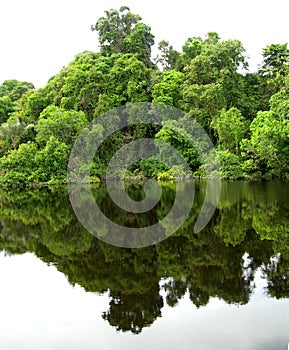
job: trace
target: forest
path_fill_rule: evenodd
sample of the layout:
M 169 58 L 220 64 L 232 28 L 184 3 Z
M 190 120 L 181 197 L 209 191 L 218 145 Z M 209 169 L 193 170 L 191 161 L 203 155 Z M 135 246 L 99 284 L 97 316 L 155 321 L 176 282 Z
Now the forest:
M 109 10 L 90 27 L 96 35 L 96 48 L 99 43 L 99 50 L 95 52 L 87 51 L 77 54 L 73 60 L 41 88 L 35 89 L 32 83 L 19 81 L 13 79 L 4 81 L 0 86 L 0 184 L 2 188 L 21 188 L 67 182 L 67 165 L 71 150 L 79 134 L 96 118 L 113 108 L 138 102 L 147 102 L 172 106 L 179 109 L 202 126 L 215 146 L 221 167 L 222 179 L 268 179 L 289 177 L 289 50 L 286 43 L 273 43 L 263 49 L 263 59 L 257 72 L 250 72 L 248 68 L 248 58 L 241 42 L 235 39 L 222 40 L 216 32 L 209 32 L 204 38 L 191 36 L 183 45 L 180 53 L 174 49 L 168 40 L 158 42 L 158 55 L 152 58 L 152 47 L 155 42 L 150 26 L 142 22 L 141 16 L 132 13 L 128 7 L 123 6 L 118 10 Z M 93 181 L 101 181 L 105 176 L 108 163 L 115 152 L 129 141 L 147 137 L 167 142 L 181 153 L 189 165 L 192 177 L 203 177 L 202 162 L 195 149 L 181 136 L 167 125 L 156 127 L 145 123 L 141 125 L 123 128 L 106 139 L 92 161 L 90 172 Z M 154 178 L 171 178 L 171 168 L 152 159 L 137 161 L 128 169 L 127 176 L 136 179 Z

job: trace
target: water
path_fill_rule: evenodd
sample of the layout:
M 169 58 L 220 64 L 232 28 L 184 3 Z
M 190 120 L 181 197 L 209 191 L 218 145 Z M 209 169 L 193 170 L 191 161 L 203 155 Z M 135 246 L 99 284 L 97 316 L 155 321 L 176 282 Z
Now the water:
M 144 248 L 126 249 L 109 245 L 88 233 L 78 221 L 73 212 L 65 189 L 47 189 L 39 191 L 0 194 L 0 216 L 2 227 L 0 237 L 0 349 L 147 349 L 287 349 L 289 338 L 289 201 L 289 182 L 225 182 L 215 215 L 205 229 L 199 233 L 194 233 L 193 228 L 204 198 L 205 187 L 203 183 L 196 183 L 196 196 L 191 214 L 183 226 L 173 235 L 157 245 Z M 160 204 L 152 211 L 138 217 L 118 210 L 109 199 L 106 188 L 95 189 L 94 194 L 98 204 L 106 214 L 122 225 L 150 225 L 166 215 L 172 205 L 174 197 L 174 186 L 166 184 Z M 131 196 L 138 199 L 144 195 L 141 187 L 134 185 L 127 189 Z M 183 190 L 187 187 L 184 181 Z

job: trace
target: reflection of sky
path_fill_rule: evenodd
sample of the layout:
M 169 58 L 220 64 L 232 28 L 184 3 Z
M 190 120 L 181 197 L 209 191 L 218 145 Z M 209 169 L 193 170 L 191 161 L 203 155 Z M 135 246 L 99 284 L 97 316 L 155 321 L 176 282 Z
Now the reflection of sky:
M 145 328 L 140 335 L 132 335 L 128 333 L 118 333 L 105 321 L 101 317 L 101 313 L 107 310 L 109 301 L 108 295 L 98 295 L 86 292 L 78 286 L 72 288 L 68 283 L 64 275 L 58 272 L 55 267 L 46 265 L 31 254 L 26 254 L 19 256 L 5 257 L 1 252 L 0 257 L 0 349 L 11 350 L 28 350 L 105 349 L 145 350 L 158 348 L 169 350 L 178 348 L 184 350 L 198 349 L 203 350 L 210 349 L 254 349 L 259 350 L 286 349 L 289 341 L 289 300 L 277 300 L 264 298 L 264 291 L 265 281 L 258 275 L 255 280 L 257 288 L 248 305 L 240 306 L 227 305 L 222 301 L 213 297 L 207 307 L 197 310 L 187 296 L 182 299 L 177 307 L 171 308 L 165 305 L 162 311 L 162 318 L 158 318 L 150 328 Z

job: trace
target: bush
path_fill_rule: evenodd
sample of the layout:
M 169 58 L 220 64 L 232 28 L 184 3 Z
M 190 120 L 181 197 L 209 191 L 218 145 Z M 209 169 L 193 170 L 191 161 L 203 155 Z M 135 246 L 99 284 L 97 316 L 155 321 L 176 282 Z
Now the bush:
M 219 151 L 217 152 L 218 156 L 221 166 L 221 170 L 222 178 L 227 179 L 240 179 L 245 177 L 245 175 L 242 167 L 242 163 L 239 156 L 236 155 L 227 150 L 223 150 L 225 151 Z

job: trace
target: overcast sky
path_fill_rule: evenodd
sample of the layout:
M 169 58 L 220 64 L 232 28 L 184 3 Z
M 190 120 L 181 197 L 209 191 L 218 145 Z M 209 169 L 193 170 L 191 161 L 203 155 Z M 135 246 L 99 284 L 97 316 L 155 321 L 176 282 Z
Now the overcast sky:
M 96 33 L 90 31 L 90 27 L 99 17 L 103 16 L 105 10 L 113 8 L 118 9 L 123 5 L 129 6 L 132 12 L 140 14 L 146 24 L 150 25 L 157 43 L 162 39 L 168 40 L 175 48 L 180 50 L 187 37 L 198 36 L 204 37 L 207 32 L 214 31 L 218 32 L 222 39 L 240 39 L 250 57 L 251 69 L 256 71 L 262 50 L 267 44 L 276 43 L 285 43 L 289 41 L 289 31 L 288 18 L 289 0 L 245 0 L 241 1 L 223 0 L 179 0 L 175 1 L 151 0 L 107 0 L 103 1 L 91 0 L 2 0 L 0 7 L 1 54 L 0 59 L 0 83 L 7 79 L 14 79 L 30 81 L 37 87 L 43 86 L 51 76 L 55 75 L 59 70 L 73 59 L 74 55 L 85 50 L 98 51 Z

